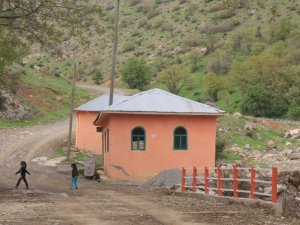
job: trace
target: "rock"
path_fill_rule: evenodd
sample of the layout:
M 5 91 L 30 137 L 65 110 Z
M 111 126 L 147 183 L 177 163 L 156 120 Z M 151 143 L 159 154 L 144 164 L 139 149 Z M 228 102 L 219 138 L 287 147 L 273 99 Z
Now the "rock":
M 284 145 L 289 146 L 293 143 L 289 142 L 285 142 L 287 143 Z
M 252 123 L 247 123 L 244 128 L 244 130 L 249 131 L 256 130 L 256 126 Z
M 265 159 L 266 158 L 273 158 L 274 154 L 270 154 L 272 153 L 268 154 L 262 157 Z
M 296 187 L 298 187 L 300 184 L 300 171 L 292 171 L 289 177 L 289 182 L 290 182 Z
M 284 184 L 277 184 L 277 194 L 279 194 L 285 190 L 287 189 L 286 185 Z M 272 194 L 272 188 L 271 186 L 269 187 L 264 188 L 264 193 L 268 194 Z
M 26 120 L 32 118 L 35 112 L 30 108 L 24 105 L 17 100 L 15 96 L 3 90 L 0 90 L 0 118 L 2 118 L 12 120 Z
M 251 149 L 251 145 L 250 144 L 246 144 L 245 147 L 245 149 Z
M 300 161 L 300 153 L 293 153 L 287 156 L 289 157 L 286 157 L 290 160 L 298 160 L 299 159 Z
M 60 101 L 59 102 L 62 100 L 62 96 L 58 95 L 57 97 L 56 95 L 56 101 Z
M 296 129 L 288 131 L 285 135 L 286 138 L 296 138 L 300 137 L 300 129 Z
M 40 71 L 41 67 L 40 67 L 36 65 L 34 65 L 33 68 L 34 70 L 39 71 Z
M 275 141 L 271 140 L 269 140 L 266 145 L 268 146 L 266 147 L 270 150 L 276 150 L 277 149 L 277 145 L 276 145 Z
M 242 117 L 242 114 L 239 112 L 235 112 L 233 115 L 233 116 L 238 118 Z

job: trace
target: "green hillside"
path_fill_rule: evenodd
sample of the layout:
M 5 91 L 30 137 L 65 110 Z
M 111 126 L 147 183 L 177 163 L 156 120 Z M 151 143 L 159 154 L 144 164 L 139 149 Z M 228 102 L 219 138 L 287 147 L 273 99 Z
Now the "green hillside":
M 11 67 L 11 73 L 19 77 L 12 80 L 14 82 L 8 82 L 7 86 L 11 88 L 19 101 L 33 109 L 32 118 L 24 120 L 17 120 L 13 121 L 0 118 L 0 128 L 8 127 L 25 126 L 51 122 L 67 118 L 70 112 L 70 103 L 71 81 L 62 77 L 56 77 L 48 74 L 47 71 L 36 71 L 29 66 L 24 66 L 16 64 Z M 78 105 L 86 101 L 88 94 L 84 91 L 76 88 L 75 99 L 75 104 Z
M 299 24 L 300 14 L 300 6 L 298 1 L 248 0 L 147 0 L 143 1 L 129 0 L 121 3 L 120 32 L 118 55 L 118 71 L 129 57 L 135 56 L 145 59 L 151 68 L 153 78 L 150 87 L 156 86 L 166 88 L 155 79 L 159 72 L 174 64 L 178 64 L 186 68 L 191 78 L 179 94 L 197 101 L 216 103 L 217 106 L 229 112 L 242 111 L 246 114 L 257 116 L 299 118 L 300 114 L 300 99 L 293 97 L 299 92 L 300 80 L 299 76 L 300 34 Z M 86 40 L 91 43 L 89 48 L 83 49 L 80 54 L 79 79 L 86 81 L 91 80 L 93 75 L 99 71 L 107 77 L 110 73 L 113 34 L 114 14 L 114 1 L 101 1 L 103 11 L 99 22 L 105 29 L 103 35 L 96 35 L 92 29 L 85 34 Z M 68 77 L 71 72 L 73 46 L 66 44 L 62 60 L 53 60 L 46 55 L 30 58 L 29 62 L 62 77 Z M 251 102 L 263 101 L 257 105 L 268 105 L 272 110 L 259 111 Z M 251 91 L 256 92 L 262 89 L 267 91 L 260 96 L 252 96 Z M 282 92 L 291 94 L 284 97 L 279 96 Z M 255 90 L 249 88 L 258 85 Z M 75 49 L 80 51 L 80 45 Z M 259 65 L 260 61 L 265 66 Z
M 121 1 L 119 46 L 118 50 L 117 75 L 121 76 L 123 63 L 133 56 L 145 60 L 151 72 L 151 81 L 143 89 L 158 87 L 168 89 L 161 81 L 159 76 L 174 65 L 178 65 L 183 69 L 178 72 L 188 74 L 188 79 L 178 94 L 198 101 L 214 105 L 228 112 L 240 111 L 244 114 L 260 117 L 300 119 L 300 30 L 299 26 L 300 12 L 300 2 L 296 0 L 185 0 L 129 0 Z M 75 57 L 78 64 L 78 81 L 92 83 L 94 74 L 103 74 L 102 85 L 107 85 L 107 78 L 110 74 L 114 19 L 114 0 L 101 0 L 102 12 L 99 18 L 99 23 L 104 29 L 103 35 L 99 35 L 95 30 L 86 26 L 86 30 L 82 37 L 81 42 L 90 43 L 89 47 L 68 40 L 60 46 L 61 58 L 53 58 L 45 52 L 33 50 L 31 54 L 23 59 L 21 71 L 23 66 L 30 69 L 30 73 L 23 77 L 30 80 L 31 74 L 38 74 L 42 71 L 47 74 L 46 78 L 66 82 L 72 73 L 72 67 Z M 116 86 L 128 88 L 128 84 L 117 79 Z

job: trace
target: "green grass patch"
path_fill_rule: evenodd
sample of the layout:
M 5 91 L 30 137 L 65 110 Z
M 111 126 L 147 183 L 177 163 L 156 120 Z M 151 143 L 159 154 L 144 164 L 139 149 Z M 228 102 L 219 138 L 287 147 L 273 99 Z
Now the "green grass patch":
M 32 107 L 36 112 L 33 119 L 27 120 L 20 120 L 16 121 L 3 119 L 0 119 L 0 128 L 19 127 L 32 126 L 32 125 L 49 123 L 55 121 L 66 119 L 69 115 L 70 111 L 70 95 L 72 86 L 71 81 L 61 77 L 45 76 L 38 73 L 27 66 L 26 70 L 26 74 L 21 78 L 22 86 L 21 88 L 26 89 L 28 93 L 34 97 L 28 99 L 28 96 L 23 96 L 23 91 L 18 97 L 21 101 Z M 76 88 L 75 94 L 74 98 L 75 106 L 76 107 L 83 103 L 82 100 L 87 99 L 89 96 L 87 92 L 81 89 Z M 23 69 L 25 68 L 19 65 L 16 65 L 16 68 Z M 62 99 L 58 101 L 57 98 L 58 96 Z
M 240 155 L 236 153 L 226 152 L 221 152 L 223 153 L 219 153 L 217 157 L 218 160 L 221 160 L 225 162 L 226 163 L 235 163 L 233 162 L 238 161 L 242 159 Z
M 56 150 L 56 154 L 59 156 L 66 156 L 66 154 L 63 148 L 60 148 Z

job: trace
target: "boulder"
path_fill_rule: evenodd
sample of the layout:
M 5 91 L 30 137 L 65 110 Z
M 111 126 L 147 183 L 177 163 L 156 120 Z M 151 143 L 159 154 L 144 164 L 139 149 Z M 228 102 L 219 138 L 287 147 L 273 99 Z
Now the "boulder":
M 233 116 L 238 118 L 242 117 L 242 114 L 239 112 L 235 112 L 233 115 Z
M 291 153 L 293 154 L 289 154 L 287 158 L 290 160 L 300 160 L 300 153 Z
M 296 138 L 300 137 L 300 129 L 294 129 L 289 131 L 285 134 L 286 139 L 287 138 Z
M 256 130 L 256 128 L 255 124 L 251 123 L 247 123 L 244 128 L 245 131 L 249 131 Z
M 269 150 L 273 150 L 272 149 L 274 150 L 277 149 L 277 146 L 274 140 L 269 140 L 266 145 Z
M 289 182 L 291 183 L 296 187 L 298 187 L 300 184 L 300 171 L 292 171 L 289 177 Z
M 279 194 L 285 190 L 287 189 L 286 185 L 282 184 L 278 184 L 277 187 L 277 194 Z M 264 188 L 264 193 L 267 194 L 272 194 L 272 188 L 271 186 L 269 187 Z

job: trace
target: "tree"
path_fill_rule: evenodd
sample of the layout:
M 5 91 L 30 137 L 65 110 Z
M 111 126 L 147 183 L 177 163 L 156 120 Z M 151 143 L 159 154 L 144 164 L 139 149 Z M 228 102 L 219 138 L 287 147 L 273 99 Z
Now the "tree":
M 186 69 L 182 69 L 182 67 L 178 65 L 173 65 L 169 67 L 161 72 L 158 76 L 158 81 L 163 84 L 167 87 L 168 91 L 174 94 L 179 94 L 179 93 L 184 86 L 188 83 L 190 79 L 189 74 Z
M 101 72 L 102 71 L 96 70 L 92 77 L 92 78 L 97 86 L 98 85 L 100 84 L 100 80 L 101 80 L 103 76 Z
M 204 86 L 204 90 L 208 96 L 212 98 L 215 101 L 219 100 L 218 99 L 218 92 L 225 89 L 227 84 L 227 78 L 224 76 L 219 76 L 213 73 L 206 73 L 203 78 Z
M 130 57 L 121 67 L 120 72 L 122 76 L 122 80 L 131 88 L 142 90 L 149 84 L 152 78 L 151 71 L 150 67 L 147 65 L 146 61 L 142 58 L 134 57 Z
M 267 54 L 262 54 L 257 56 L 253 56 L 249 57 L 242 61 L 235 61 L 232 65 L 230 70 L 230 74 L 234 86 L 237 86 L 243 90 L 245 90 L 252 86 L 254 86 L 259 83 L 269 96 L 282 96 L 282 93 L 285 93 L 288 88 L 289 84 L 288 80 L 290 79 L 288 74 L 286 73 L 288 64 L 284 57 L 279 57 L 271 53 Z
M 270 96 L 264 88 L 259 85 L 256 85 L 250 88 L 245 91 L 242 101 L 241 106 L 242 113 L 249 115 L 252 115 L 258 117 L 279 117 L 287 113 L 288 107 L 287 103 L 285 102 L 281 99 L 277 97 Z
M 101 11 L 100 5 L 89 1 L 81 1 L 65 0 L 61 1 L 51 0 L 0 0 L 0 44 L 1 48 L 0 55 L 0 78 L 3 74 L 5 68 L 13 62 L 21 58 L 33 43 L 37 43 L 41 48 L 46 48 L 48 53 L 57 55 L 61 55 L 62 51 L 59 46 L 63 43 L 70 40 L 70 43 L 78 42 L 82 45 L 88 45 L 89 43 L 83 36 L 86 31 L 92 28 L 94 32 L 102 33 L 103 29 L 99 22 L 99 15 Z
M 62 40 L 66 40 L 76 35 L 80 35 L 90 28 L 90 26 L 94 25 L 96 31 L 102 32 L 97 15 L 101 12 L 101 8 L 98 4 L 87 1 L 80 1 L 66 0 L 62 1 L 50 0 L 32 0 L 28 1 L 22 0 L 0 0 L 0 28 L 1 30 L 5 29 L 7 36 L 11 36 L 18 37 L 19 42 L 24 42 L 24 40 L 32 42 L 36 42 L 44 46 L 54 47 L 56 44 L 60 44 Z
M 200 40 L 200 44 L 202 44 L 206 49 L 205 55 L 209 55 L 208 54 L 215 51 L 218 45 L 219 37 L 216 35 L 211 34 L 207 35 L 203 35 L 202 39 Z

